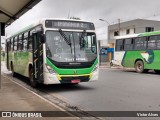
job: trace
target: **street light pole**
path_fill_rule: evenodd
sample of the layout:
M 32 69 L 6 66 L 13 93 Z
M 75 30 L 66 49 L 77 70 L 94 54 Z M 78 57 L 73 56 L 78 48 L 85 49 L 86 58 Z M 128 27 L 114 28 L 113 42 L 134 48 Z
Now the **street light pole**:
M 119 33 L 120 31 L 120 19 L 118 19 L 118 23 Z
M 106 20 L 102 19 L 101 19 L 98 20 L 103 21 L 109 25 L 111 24 Z
M 111 25 L 108 21 L 103 19 L 99 19 L 99 20 L 104 22 L 108 25 Z M 100 55 L 100 66 L 101 64 L 101 53 Z M 100 52 L 101 52 L 101 51 L 100 50 Z

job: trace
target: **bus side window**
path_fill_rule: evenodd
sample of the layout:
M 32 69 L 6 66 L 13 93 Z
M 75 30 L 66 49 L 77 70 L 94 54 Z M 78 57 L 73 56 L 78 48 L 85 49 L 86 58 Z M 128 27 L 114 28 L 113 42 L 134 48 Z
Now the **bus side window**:
M 10 39 L 7 40 L 7 46 L 9 52 L 10 50 Z
M 8 38 L 5 43 L 5 51 L 7 51 L 8 44 L 7 40 L 8 42 Z
M 17 35 L 14 40 L 14 51 L 17 51 Z
M 14 52 L 14 47 L 15 37 L 13 37 L 13 50 Z
M 23 35 L 21 33 L 19 36 L 18 46 L 18 50 L 21 51 L 23 47 L 23 43 L 22 45 L 23 41 L 22 43 L 23 37 Z
M 17 40 L 17 52 L 19 49 L 19 36 L 20 35 L 16 36 Z
M 13 38 L 11 38 L 11 51 L 13 51 Z
M 11 39 L 9 39 L 8 44 L 8 50 L 11 51 Z
M 148 49 L 156 49 L 156 36 L 150 36 L 148 42 Z
M 119 39 L 121 40 L 116 40 L 116 51 L 123 51 L 124 49 L 124 44 L 123 39 Z
M 158 35 L 156 41 L 157 45 L 156 46 L 157 49 L 160 49 L 160 35 Z
M 24 33 L 23 46 L 23 51 L 27 51 L 27 46 L 28 36 L 28 32 Z
M 28 49 L 31 53 L 32 49 L 32 32 L 30 30 L 28 40 Z
M 29 33 L 28 46 L 28 50 L 31 51 L 32 51 L 32 34 L 36 32 L 35 28 L 34 30 L 33 28 Z
M 133 50 L 133 38 L 128 38 L 124 40 L 124 50 Z
M 135 43 L 134 50 L 145 50 L 147 45 L 147 41 L 146 37 L 137 37 L 139 38 L 135 38 Z
M 28 50 L 31 51 L 32 51 L 32 37 L 30 36 L 28 40 Z

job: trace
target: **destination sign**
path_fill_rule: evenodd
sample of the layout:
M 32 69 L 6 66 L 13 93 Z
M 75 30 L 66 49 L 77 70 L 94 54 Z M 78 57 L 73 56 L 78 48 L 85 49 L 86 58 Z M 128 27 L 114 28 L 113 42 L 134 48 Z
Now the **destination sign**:
M 77 21 L 73 21 L 59 20 L 46 20 L 45 22 L 45 26 L 48 28 L 53 28 L 68 29 L 73 29 L 88 30 L 95 30 L 94 24 L 93 23 L 85 22 Z

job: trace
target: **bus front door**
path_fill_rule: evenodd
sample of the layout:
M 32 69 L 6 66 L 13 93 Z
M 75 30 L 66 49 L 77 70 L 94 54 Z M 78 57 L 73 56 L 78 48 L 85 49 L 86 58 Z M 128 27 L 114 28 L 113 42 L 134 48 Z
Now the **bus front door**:
M 33 39 L 32 37 L 33 52 L 33 80 L 37 81 L 39 83 L 43 83 L 43 44 L 41 38 L 42 40 L 41 34 L 42 36 L 42 32 L 36 32 L 38 33 L 33 33 L 32 35 Z

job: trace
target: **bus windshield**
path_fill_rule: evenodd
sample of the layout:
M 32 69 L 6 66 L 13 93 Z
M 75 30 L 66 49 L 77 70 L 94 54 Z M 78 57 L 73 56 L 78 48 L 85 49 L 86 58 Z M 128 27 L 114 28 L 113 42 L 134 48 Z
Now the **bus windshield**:
M 97 54 L 96 37 L 95 33 L 79 32 L 67 31 L 63 31 L 63 33 L 58 31 L 47 31 L 46 34 L 46 53 L 47 57 L 48 57 L 54 61 L 59 62 L 90 62 L 96 59 Z M 70 44 L 67 43 L 69 42 Z

